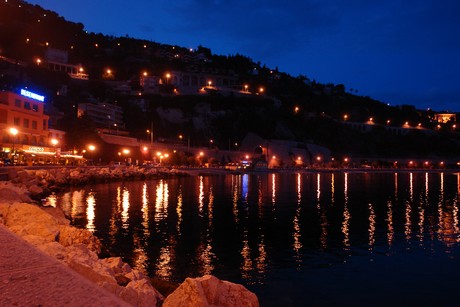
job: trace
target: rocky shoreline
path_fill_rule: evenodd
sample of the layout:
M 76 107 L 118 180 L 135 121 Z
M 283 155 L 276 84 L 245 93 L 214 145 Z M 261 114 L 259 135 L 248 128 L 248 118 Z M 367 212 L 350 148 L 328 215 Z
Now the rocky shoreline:
M 52 207 L 42 207 L 39 200 L 53 190 L 60 189 L 73 185 L 83 185 L 88 183 L 151 178 L 186 175 L 175 170 L 161 169 L 147 169 L 132 167 L 117 167 L 115 168 L 59 168 L 30 170 L 12 169 L 8 171 L 9 181 L 0 182 L 0 223 L 4 224 L 11 231 L 49 255 L 96 284 L 114 294 L 134 306 L 259 306 L 257 296 L 241 285 L 221 280 L 211 275 L 195 278 L 188 278 L 171 293 L 160 293 L 152 284 L 152 280 L 141 272 L 132 268 L 119 257 L 100 258 L 102 244 L 90 231 L 73 227 L 60 209 Z

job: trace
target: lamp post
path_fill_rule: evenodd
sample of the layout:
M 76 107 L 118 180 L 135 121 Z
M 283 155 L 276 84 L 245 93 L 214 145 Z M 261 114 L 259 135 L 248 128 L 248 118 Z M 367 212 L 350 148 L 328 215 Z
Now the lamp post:
M 94 164 L 94 154 L 93 154 L 96 148 L 97 147 L 91 144 L 87 146 L 89 147 L 88 148 L 90 152 L 90 155 L 93 161 L 93 166 Z
M 14 164 L 15 147 L 15 138 L 19 131 L 15 128 L 13 127 L 9 129 L 9 132 L 12 136 L 12 164 Z
M 54 163 L 55 165 L 57 161 L 57 157 L 56 146 L 58 144 L 58 140 L 53 138 L 52 140 L 51 138 L 51 144 L 53 145 L 54 153 Z
M 187 136 L 187 152 L 191 151 L 190 150 L 190 136 Z M 182 144 L 183 136 L 182 134 L 179 134 L 179 138 L 181 141 Z

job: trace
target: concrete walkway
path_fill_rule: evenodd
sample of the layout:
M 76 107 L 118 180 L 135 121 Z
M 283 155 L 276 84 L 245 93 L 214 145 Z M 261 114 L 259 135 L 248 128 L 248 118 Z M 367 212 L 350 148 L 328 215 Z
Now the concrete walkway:
M 131 306 L 119 298 L 87 280 L 58 261 L 43 253 L 35 247 L 8 230 L 4 225 L 0 224 L 0 306 Z

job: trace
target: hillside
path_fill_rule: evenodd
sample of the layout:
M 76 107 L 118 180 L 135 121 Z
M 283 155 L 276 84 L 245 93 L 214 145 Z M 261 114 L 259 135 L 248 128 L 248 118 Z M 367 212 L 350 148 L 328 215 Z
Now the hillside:
M 145 138 L 145 130 L 153 123 L 157 139 L 175 139 L 181 133 L 186 133 L 192 138 L 194 146 L 206 146 L 211 138 L 217 147 L 224 149 L 231 148 L 231 144 L 241 141 L 247 133 L 254 132 L 267 139 L 281 139 L 315 143 L 330 148 L 335 155 L 350 155 L 370 157 L 458 157 L 460 152 L 459 135 L 454 128 L 455 122 L 440 124 L 433 119 L 436 112 L 418 110 L 412 106 L 391 106 L 368 97 L 359 96 L 355 90 L 347 90 L 344 84 L 322 84 L 303 76 L 291 76 L 274 68 L 270 68 L 243 55 L 214 55 L 210 48 L 200 46 L 195 50 L 127 37 L 114 37 L 96 33 L 86 33 L 83 24 L 69 22 L 55 13 L 19 0 L 0 2 L 0 56 L 4 57 L 0 64 L 0 88 L 12 90 L 24 85 L 46 94 L 48 103 L 64 113 L 63 119 L 57 123 L 56 128 L 68 131 L 68 147 L 75 146 L 76 138 L 71 137 L 82 120 L 75 117 L 75 105 L 89 100 L 117 104 L 123 107 L 125 127 L 134 137 Z M 154 94 L 145 92 L 140 82 L 140 74 L 144 71 L 161 79 L 167 71 L 175 71 L 229 78 L 233 83 L 230 94 L 217 90 L 204 95 L 173 95 L 175 89 L 167 80 L 159 85 L 159 92 Z M 51 49 L 66 51 L 68 63 L 84 65 L 88 80 L 74 80 L 63 72 L 54 72 L 38 62 Z M 130 92 L 120 92 L 115 89 L 121 84 L 130 88 Z M 243 91 L 243 84 L 253 91 L 240 95 L 237 91 Z M 105 73 L 107 67 L 111 68 L 112 74 Z M 257 88 L 263 88 L 264 92 L 257 92 Z

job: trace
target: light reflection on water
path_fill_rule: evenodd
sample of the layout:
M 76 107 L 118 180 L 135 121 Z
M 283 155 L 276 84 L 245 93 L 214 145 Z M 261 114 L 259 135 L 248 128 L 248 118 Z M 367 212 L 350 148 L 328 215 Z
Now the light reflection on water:
M 460 175 L 437 173 L 389 173 L 381 174 L 359 173 L 300 173 L 290 174 L 233 175 L 209 177 L 203 176 L 154 181 L 115 183 L 96 185 L 50 197 L 49 201 L 61 207 L 74 224 L 94 232 L 115 255 L 120 255 L 134 267 L 150 275 L 178 282 L 189 276 L 210 274 L 259 289 L 267 297 L 273 276 L 287 282 L 293 273 L 280 277 L 281 273 L 291 268 L 300 274 L 314 275 L 316 268 L 341 268 L 340 264 L 351 266 L 350 261 L 366 256 L 369 261 L 375 261 L 381 255 L 392 257 L 420 251 L 420 255 L 430 250 L 430 258 L 443 253 L 456 260 L 459 254 L 460 232 L 458 201 L 460 193 Z

